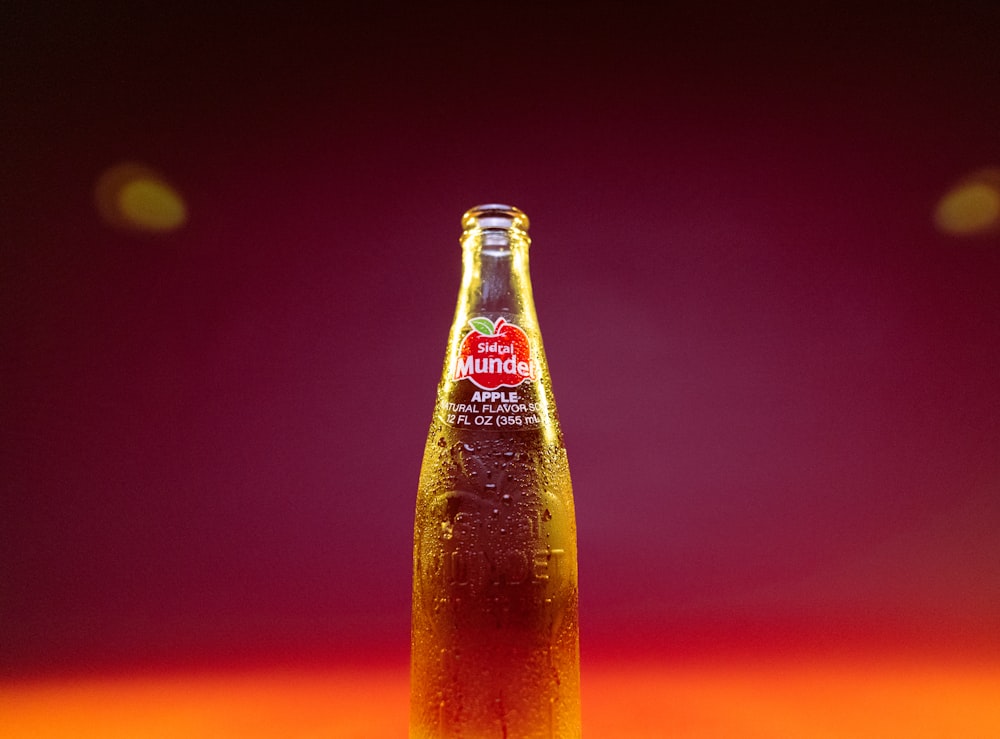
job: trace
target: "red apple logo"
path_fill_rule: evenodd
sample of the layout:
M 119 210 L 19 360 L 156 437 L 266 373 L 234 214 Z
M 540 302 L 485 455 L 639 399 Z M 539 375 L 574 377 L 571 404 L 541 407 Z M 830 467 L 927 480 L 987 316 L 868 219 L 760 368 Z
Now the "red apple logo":
M 494 322 L 484 316 L 469 320 L 472 330 L 463 338 L 452 374 L 453 380 L 468 379 L 481 389 L 494 390 L 500 387 L 517 387 L 526 380 L 536 380 L 538 375 L 536 362 L 532 359 L 530 346 L 527 335 L 519 326 L 507 322 L 502 316 Z

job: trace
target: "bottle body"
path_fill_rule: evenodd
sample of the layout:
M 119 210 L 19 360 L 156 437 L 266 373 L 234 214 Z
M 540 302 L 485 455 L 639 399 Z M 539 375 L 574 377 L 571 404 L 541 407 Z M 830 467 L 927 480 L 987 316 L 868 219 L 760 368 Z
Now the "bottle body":
M 415 514 L 411 668 L 411 739 L 574 738 L 580 735 L 577 561 L 574 505 L 566 452 L 559 426 L 527 274 L 527 239 L 502 218 L 497 229 L 481 212 L 501 206 L 482 206 L 464 238 L 465 272 L 434 414 L 424 452 Z

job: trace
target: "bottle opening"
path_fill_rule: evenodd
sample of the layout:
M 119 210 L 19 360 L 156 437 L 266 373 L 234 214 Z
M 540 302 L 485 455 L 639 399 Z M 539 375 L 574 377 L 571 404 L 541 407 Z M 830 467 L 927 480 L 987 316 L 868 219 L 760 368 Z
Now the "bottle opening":
M 502 204 L 488 204 L 477 206 L 467 211 L 462 218 L 463 232 L 495 230 L 501 230 L 506 231 L 514 229 L 526 232 L 529 227 L 529 220 L 525 213 L 515 207 Z

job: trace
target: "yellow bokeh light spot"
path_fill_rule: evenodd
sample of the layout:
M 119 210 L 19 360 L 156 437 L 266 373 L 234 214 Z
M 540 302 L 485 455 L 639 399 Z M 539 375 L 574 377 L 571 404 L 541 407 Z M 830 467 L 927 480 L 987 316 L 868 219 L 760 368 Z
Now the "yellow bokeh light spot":
M 944 195 L 937 205 L 934 216 L 935 223 L 942 232 L 953 235 L 971 235 L 994 231 L 1000 224 L 1000 170 L 990 169 L 978 172 L 959 183 Z
M 164 182 L 148 179 L 136 179 L 126 184 L 119 192 L 118 203 L 122 215 L 137 226 L 154 231 L 172 230 L 183 224 L 186 219 L 186 210 L 183 202 L 178 193 Z
M 187 208 L 181 195 L 158 173 L 144 165 L 133 163 L 122 163 L 109 168 L 100 177 L 95 188 L 95 199 L 99 213 L 106 222 L 116 227 L 128 230 L 159 233 L 175 230 L 183 226 L 187 219 Z

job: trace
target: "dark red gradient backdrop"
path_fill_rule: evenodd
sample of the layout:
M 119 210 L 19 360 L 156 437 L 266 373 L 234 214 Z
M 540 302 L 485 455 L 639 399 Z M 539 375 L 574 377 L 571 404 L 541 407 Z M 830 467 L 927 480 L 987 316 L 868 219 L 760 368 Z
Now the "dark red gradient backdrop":
M 986 4 L 942 3 L 896 14 L 823 3 L 759 11 L 621 9 L 614 3 L 556 7 L 331 10 L 299 5 L 201 12 L 169 2 L 150 10 L 20 6 L 5 9 L 0 198 L 0 470 L 0 663 L 7 674 L 123 663 L 324 659 L 350 652 L 399 656 L 407 651 L 412 512 L 419 462 L 459 280 L 459 215 L 477 202 L 512 202 L 532 217 L 534 289 L 576 483 L 585 652 L 907 648 L 994 650 L 1000 647 L 1000 244 L 996 233 L 960 238 L 934 229 L 938 200 L 968 172 L 1000 164 L 1000 14 Z M 99 174 L 121 161 L 140 161 L 164 174 L 187 202 L 185 227 L 165 234 L 125 233 L 102 222 L 92 199 Z

